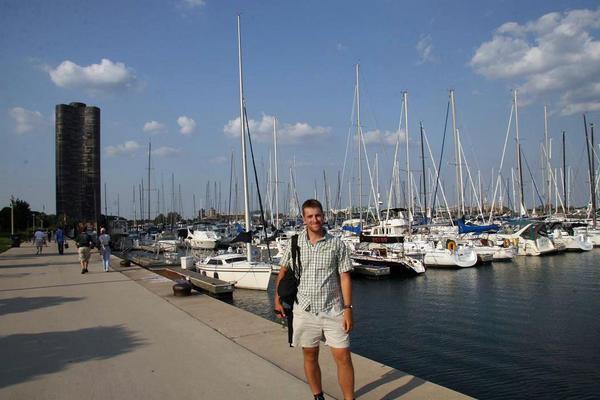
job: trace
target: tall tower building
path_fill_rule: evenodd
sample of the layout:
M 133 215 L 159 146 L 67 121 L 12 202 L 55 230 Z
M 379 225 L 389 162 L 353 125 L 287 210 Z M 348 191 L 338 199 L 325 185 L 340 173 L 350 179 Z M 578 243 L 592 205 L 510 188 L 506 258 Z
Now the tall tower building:
M 69 105 L 61 104 L 56 105 L 56 211 L 60 221 L 96 223 L 100 216 L 101 203 L 100 152 L 100 108 L 80 103 L 70 103 Z

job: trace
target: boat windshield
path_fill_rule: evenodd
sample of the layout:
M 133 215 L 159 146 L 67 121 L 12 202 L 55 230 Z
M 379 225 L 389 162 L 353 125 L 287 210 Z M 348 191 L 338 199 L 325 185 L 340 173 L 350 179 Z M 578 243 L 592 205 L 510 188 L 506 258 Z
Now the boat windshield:
M 246 261 L 246 257 L 237 257 L 228 259 L 227 260 L 228 263 L 239 262 L 244 262 Z

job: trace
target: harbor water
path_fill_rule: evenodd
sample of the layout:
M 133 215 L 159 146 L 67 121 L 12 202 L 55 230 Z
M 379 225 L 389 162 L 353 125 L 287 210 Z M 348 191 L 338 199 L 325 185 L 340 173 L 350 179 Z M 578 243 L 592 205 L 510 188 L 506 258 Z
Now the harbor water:
M 358 278 L 353 281 L 355 328 L 352 335 L 352 351 L 419 377 L 481 399 L 529 399 L 533 398 L 574 399 L 600 399 L 600 249 L 581 254 L 566 254 L 548 257 L 519 257 L 513 263 L 497 263 L 459 270 L 429 270 L 422 276 L 408 278 L 396 277 L 380 280 Z M 236 289 L 233 300 L 234 305 L 275 321 L 272 310 L 273 288 L 272 284 L 267 293 Z

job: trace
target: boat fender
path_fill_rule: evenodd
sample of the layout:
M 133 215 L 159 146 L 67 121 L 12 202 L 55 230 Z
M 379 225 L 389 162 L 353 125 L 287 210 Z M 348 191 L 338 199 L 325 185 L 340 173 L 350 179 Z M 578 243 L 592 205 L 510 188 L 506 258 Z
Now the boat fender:
M 446 248 L 451 251 L 455 251 L 457 247 L 456 244 L 457 243 L 453 240 L 448 240 L 446 244 Z
M 215 279 L 219 279 L 219 274 L 216 272 L 214 272 L 214 276 L 213 276 Z
M 509 239 L 504 239 L 503 242 L 503 246 L 504 248 L 508 248 L 510 246 L 510 242 Z

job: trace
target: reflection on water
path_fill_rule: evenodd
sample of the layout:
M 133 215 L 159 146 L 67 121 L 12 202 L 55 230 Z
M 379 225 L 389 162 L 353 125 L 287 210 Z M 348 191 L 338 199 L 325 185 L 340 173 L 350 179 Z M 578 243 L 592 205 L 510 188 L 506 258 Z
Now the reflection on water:
M 413 278 L 392 278 L 384 280 L 354 279 L 355 329 L 352 336 L 353 351 L 406 372 L 479 398 L 491 399 L 546 398 L 600 398 L 600 324 L 597 309 L 600 305 L 600 249 L 584 254 L 568 254 L 550 257 L 520 257 L 514 263 L 495 263 L 490 265 L 459 270 L 428 270 L 426 274 Z M 276 320 L 272 311 L 274 275 L 268 292 L 235 290 L 233 304 L 268 319 Z

